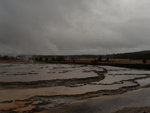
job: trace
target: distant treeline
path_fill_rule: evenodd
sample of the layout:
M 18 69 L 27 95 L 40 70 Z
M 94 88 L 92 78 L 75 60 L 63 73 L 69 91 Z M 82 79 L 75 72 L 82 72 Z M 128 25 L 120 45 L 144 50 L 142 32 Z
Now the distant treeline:
M 136 59 L 134 60 L 139 59 L 150 59 L 150 51 L 140 51 L 142 52 L 137 52 L 127 53 L 117 54 L 107 55 L 105 56 L 111 58 L 116 59 Z
M 16 58 L 17 57 L 10 56 L 4 55 L 6 56 L 0 56 L 0 60 L 15 60 Z
M 38 59 L 43 58 L 47 59 L 45 58 L 50 58 L 54 60 L 60 60 L 68 58 L 73 59 L 88 59 L 92 58 L 91 59 L 95 58 L 95 59 L 103 56 L 101 55 L 33 55 L 32 58 Z
M 16 57 L 7 55 L 3 56 L 0 56 L 0 60 L 13 60 L 17 59 L 17 60 L 19 59 L 27 61 L 29 60 L 33 61 L 37 61 L 42 62 L 42 61 L 46 62 L 53 61 L 67 61 L 65 60 L 69 59 L 73 61 L 76 60 L 85 59 L 89 59 L 96 62 L 97 61 L 109 61 L 111 59 L 130 59 L 135 60 L 139 59 L 146 60 L 150 59 L 150 51 L 143 51 L 139 52 L 125 53 L 116 54 L 106 55 L 29 55 L 31 56 L 26 55 L 14 56 Z
M 36 56 L 33 56 L 33 58 L 50 58 L 54 60 L 62 60 L 66 58 L 75 59 L 96 59 L 100 60 L 104 59 L 108 60 L 109 59 L 134 59 L 132 60 L 136 59 L 134 60 L 141 59 L 150 59 L 150 51 L 142 51 L 140 52 L 124 53 L 115 54 L 105 55 L 61 55 L 63 56 L 59 55 L 58 56 L 56 55 L 57 56 L 50 55 L 44 56 L 40 55 Z

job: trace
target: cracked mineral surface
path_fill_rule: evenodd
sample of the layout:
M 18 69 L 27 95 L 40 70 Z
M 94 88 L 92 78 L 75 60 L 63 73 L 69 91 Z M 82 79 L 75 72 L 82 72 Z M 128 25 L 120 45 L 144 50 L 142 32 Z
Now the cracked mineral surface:
M 130 93 L 132 92 L 146 89 L 149 89 L 150 83 L 150 71 L 146 70 L 140 70 L 124 68 L 108 66 L 92 65 L 79 65 L 57 64 L 21 64 L 5 63 L 0 65 L 0 113 L 16 113 L 21 112 L 28 113 L 37 112 L 51 113 L 55 111 L 57 113 L 75 113 L 74 107 L 78 105 L 82 105 L 82 102 L 87 104 L 91 99 L 93 103 L 96 97 L 96 102 L 102 101 L 103 103 L 99 103 L 97 104 L 102 105 L 107 102 L 107 98 L 116 98 L 116 96 L 121 95 L 128 94 L 128 96 L 132 95 L 135 99 L 136 97 L 136 92 L 134 97 L 134 93 Z M 112 113 L 117 109 L 113 109 L 109 111 L 107 107 L 104 107 L 100 109 L 95 109 L 93 106 L 93 110 L 89 112 L 89 107 L 87 107 L 87 111 L 83 111 L 86 113 Z M 119 106 L 115 107 L 119 109 L 123 108 L 124 104 Z M 112 105 L 111 101 L 105 105 Z M 145 103 L 146 105 L 150 105 L 150 101 L 149 103 Z M 133 105 L 134 107 L 139 105 L 137 104 Z M 127 104 L 131 102 L 130 101 L 125 103 Z M 123 103 L 124 100 L 119 103 Z M 132 107 L 131 105 L 127 107 Z

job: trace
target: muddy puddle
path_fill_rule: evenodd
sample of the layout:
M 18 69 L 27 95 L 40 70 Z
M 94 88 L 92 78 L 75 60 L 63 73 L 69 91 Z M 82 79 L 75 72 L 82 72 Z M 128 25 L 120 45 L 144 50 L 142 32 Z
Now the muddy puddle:
M 111 96 L 112 98 L 118 95 L 127 94 L 133 91 L 146 89 L 145 87 L 149 88 L 150 78 L 150 71 L 142 70 L 138 70 L 108 66 L 103 66 L 81 65 L 76 65 L 54 64 L 0 64 L 0 112 L 10 112 L 14 113 L 21 112 L 38 112 L 47 111 L 51 112 L 60 108 L 66 108 L 66 106 L 70 106 L 74 103 L 84 100 L 88 101 L 88 100 L 96 97 L 99 98 L 105 97 L 106 98 Z M 96 113 L 93 109 L 93 113 Z M 105 109 L 108 107 L 107 105 Z M 99 111 L 105 110 L 104 109 Z

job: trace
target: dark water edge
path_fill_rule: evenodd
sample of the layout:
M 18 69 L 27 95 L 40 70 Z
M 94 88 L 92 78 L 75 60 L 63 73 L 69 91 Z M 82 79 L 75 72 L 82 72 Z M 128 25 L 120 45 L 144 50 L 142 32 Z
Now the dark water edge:
M 71 104 L 73 105 L 69 105 L 66 107 L 64 107 L 52 110 L 53 111 L 55 111 L 55 113 L 143 113 L 144 112 L 144 108 L 141 108 L 141 109 L 142 112 L 128 112 L 132 109 L 129 109 L 127 110 L 123 108 L 128 108 L 135 107 L 135 109 L 140 109 L 140 108 L 137 107 L 140 107 L 150 106 L 150 88 L 145 88 L 141 89 L 138 90 L 134 91 L 133 91 L 119 95 L 110 96 L 94 98 L 95 99 L 90 99 L 76 103 Z M 51 111 L 46 111 L 47 113 L 51 113 Z M 120 112 L 123 111 L 124 110 L 125 110 L 124 112 Z M 150 107 L 146 108 L 148 109 Z M 123 110 L 122 110 L 120 109 L 124 109 Z M 137 110 L 132 110 L 135 111 Z M 62 109 L 62 112 L 61 111 Z

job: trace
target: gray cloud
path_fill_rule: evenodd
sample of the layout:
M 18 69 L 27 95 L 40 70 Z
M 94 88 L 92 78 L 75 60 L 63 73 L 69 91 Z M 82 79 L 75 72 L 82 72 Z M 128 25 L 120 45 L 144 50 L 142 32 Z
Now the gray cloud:
M 149 15 L 150 9 L 150 0 L 144 0 L 141 1 L 137 0 L 1 0 L 0 3 L 0 53 L 27 54 L 101 54 L 121 52 L 137 51 L 139 50 L 150 49 L 150 13 Z

